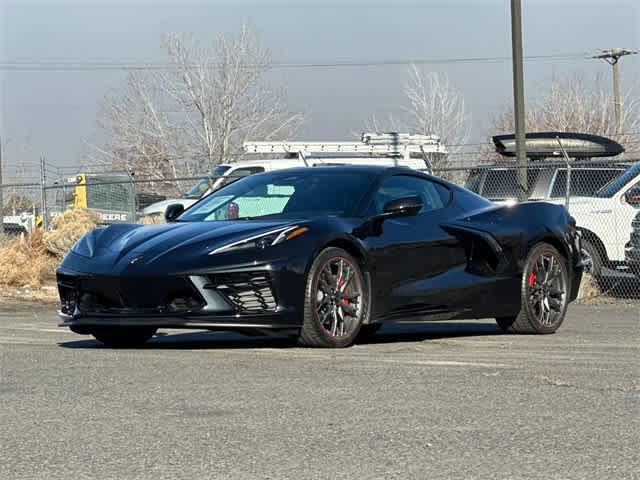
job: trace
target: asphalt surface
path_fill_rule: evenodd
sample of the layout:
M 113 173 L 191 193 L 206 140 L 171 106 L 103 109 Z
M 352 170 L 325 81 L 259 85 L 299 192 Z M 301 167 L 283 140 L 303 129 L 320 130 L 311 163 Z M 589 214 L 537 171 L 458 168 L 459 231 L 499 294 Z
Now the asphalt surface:
M 571 305 L 567 320 L 555 336 L 515 336 L 501 334 L 491 321 L 385 327 L 378 335 L 345 350 L 302 349 L 282 339 L 250 338 L 233 334 L 172 331 L 153 339 L 147 347 L 131 350 L 114 350 L 60 328 L 50 306 L 0 305 L 0 479 L 206 479 L 334 479 L 436 479 L 440 478 L 597 479 L 640 478 L 640 304 L 630 305 Z

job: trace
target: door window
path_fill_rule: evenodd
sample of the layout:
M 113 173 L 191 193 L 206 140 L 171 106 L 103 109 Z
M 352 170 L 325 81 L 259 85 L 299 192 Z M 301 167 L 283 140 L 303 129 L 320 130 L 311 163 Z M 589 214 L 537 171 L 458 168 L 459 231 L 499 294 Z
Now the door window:
M 451 194 L 448 188 L 439 183 L 418 177 L 406 175 L 398 175 L 387 178 L 383 181 L 374 195 L 370 209 L 370 214 L 375 215 L 383 213 L 384 205 L 389 201 L 407 197 L 416 196 L 420 198 L 423 205 L 420 214 L 433 210 L 442 208 L 448 204 Z
M 572 169 L 570 180 L 570 196 L 594 196 L 602 187 L 621 175 L 624 170 L 618 169 Z M 566 193 L 567 169 L 559 169 L 556 175 L 553 187 L 551 193 L 551 198 L 565 197 Z
M 487 170 L 484 185 L 482 189 L 481 195 L 488 199 L 497 200 L 501 200 L 511 198 L 516 198 L 518 195 L 518 173 L 517 169 L 496 169 L 494 170 Z M 529 168 L 527 171 L 527 197 L 531 193 L 541 169 Z M 477 190 L 471 190 L 477 193 Z

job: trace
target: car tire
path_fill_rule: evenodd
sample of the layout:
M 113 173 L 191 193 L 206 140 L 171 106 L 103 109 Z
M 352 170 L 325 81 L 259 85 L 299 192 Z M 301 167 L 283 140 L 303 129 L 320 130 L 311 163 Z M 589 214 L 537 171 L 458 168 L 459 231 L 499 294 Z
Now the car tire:
M 555 247 L 547 243 L 538 243 L 531 249 L 526 259 L 521 282 L 521 307 L 519 313 L 512 317 L 502 317 L 496 319 L 498 325 L 506 332 L 520 334 L 546 334 L 555 332 L 563 322 L 567 309 L 570 284 L 566 260 Z
M 324 250 L 314 259 L 308 274 L 305 295 L 303 324 L 298 339 L 298 343 L 305 346 L 331 348 L 340 348 L 350 346 L 357 336 L 368 314 L 369 298 L 366 280 L 358 261 L 343 249 L 331 247 Z
M 585 273 L 589 273 L 595 278 L 600 277 L 602 273 L 603 263 L 602 255 L 596 245 L 588 240 L 582 240 L 582 248 L 591 261 L 591 265 L 589 268 L 585 269 Z
M 93 331 L 92 334 L 98 341 L 109 347 L 124 348 L 129 348 L 139 346 L 147 342 L 155 334 L 157 329 L 152 327 L 105 327 Z

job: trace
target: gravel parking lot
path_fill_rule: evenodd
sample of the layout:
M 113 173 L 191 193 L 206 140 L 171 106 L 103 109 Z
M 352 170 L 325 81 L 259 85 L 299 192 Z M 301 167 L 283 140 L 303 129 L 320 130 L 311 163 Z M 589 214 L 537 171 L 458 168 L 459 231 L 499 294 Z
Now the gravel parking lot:
M 0 479 L 110 478 L 194 479 L 198 478 L 245 479 L 486 478 L 595 479 L 640 478 L 640 306 L 636 305 L 573 305 L 558 334 L 546 336 L 515 336 L 501 334 L 491 321 L 466 322 L 386 327 L 377 335 L 346 350 L 301 349 L 282 339 L 252 338 L 226 333 L 170 331 L 155 338 L 147 347 L 133 350 L 109 350 L 91 339 L 57 328 L 52 306 L 24 304 L 0 305 L 1 418 Z

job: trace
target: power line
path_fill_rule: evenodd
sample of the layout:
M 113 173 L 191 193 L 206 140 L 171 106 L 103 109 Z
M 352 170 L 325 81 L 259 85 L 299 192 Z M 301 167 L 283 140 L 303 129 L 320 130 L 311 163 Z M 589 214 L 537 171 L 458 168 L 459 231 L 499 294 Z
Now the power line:
M 157 70 L 177 70 L 185 67 L 202 66 L 193 63 L 184 65 L 171 62 L 162 63 L 156 62 L 132 62 L 110 61 L 59 61 L 32 60 L 28 61 L 16 61 L 0 62 L 0 70 L 7 71 L 94 71 L 115 70 L 134 71 Z M 399 60 L 357 60 L 305 62 L 274 62 L 270 64 L 245 64 L 245 68 L 291 69 L 375 67 L 436 64 L 477 63 L 499 63 L 512 61 L 510 56 L 488 56 L 486 57 L 430 58 L 403 59 Z M 554 54 L 525 56 L 524 60 L 529 62 L 542 61 L 559 61 L 582 60 L 588 58 L 585 53 L 558 53 Z M 213 69 L 217 69 L 223 66 L 219 63 L 209 63 L 204 66 Z

